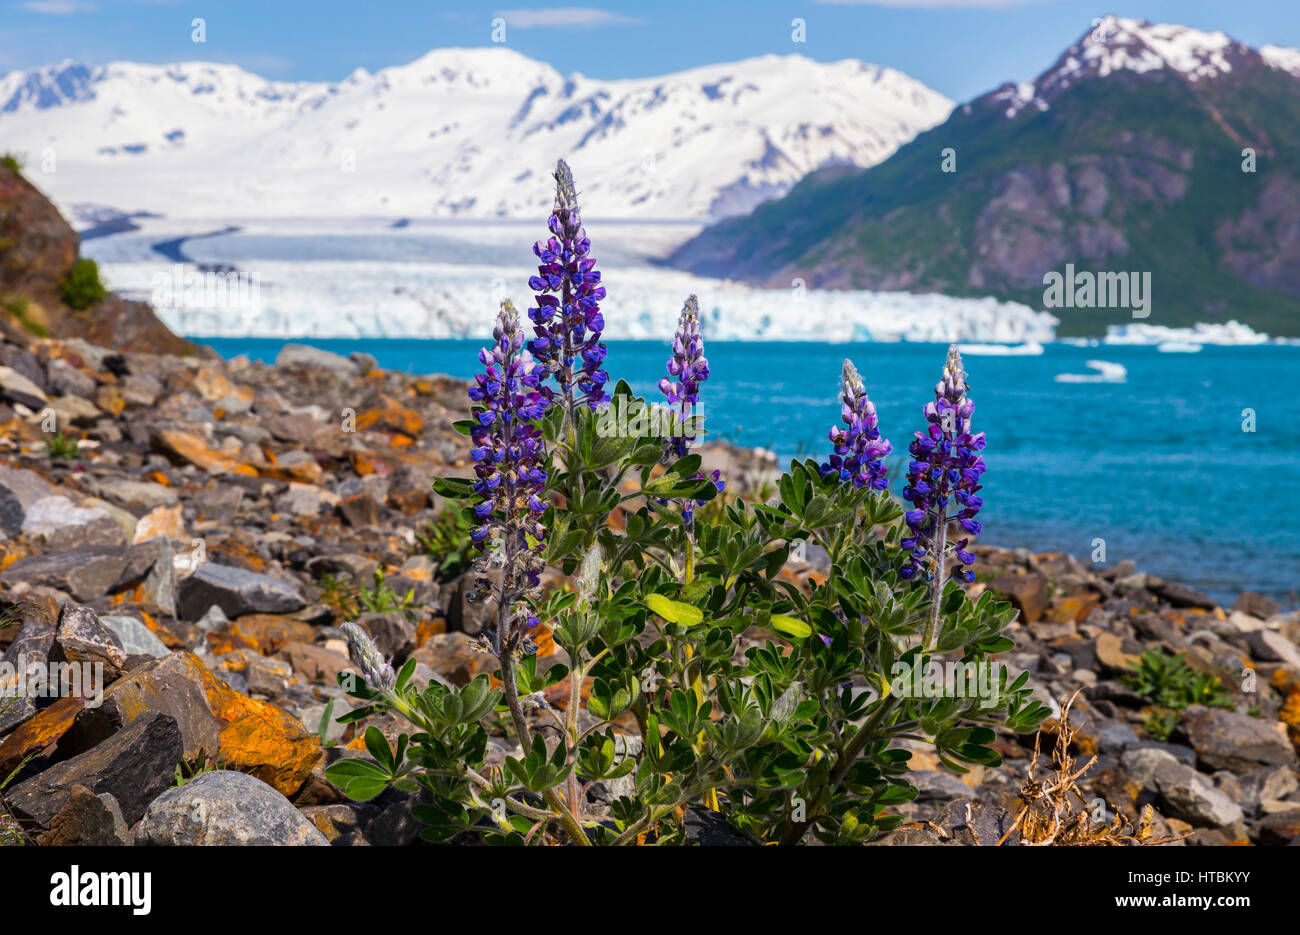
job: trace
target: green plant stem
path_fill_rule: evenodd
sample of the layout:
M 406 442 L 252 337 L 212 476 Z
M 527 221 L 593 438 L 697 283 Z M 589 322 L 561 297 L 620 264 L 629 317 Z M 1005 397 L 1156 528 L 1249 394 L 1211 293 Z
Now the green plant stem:
M 523 713 L 519 698 L 513 659 L 507 655 L 501 662 L 502 681 L 506 699 L 517 737 L 525 754 L 531 748 L 532 736 Z M 580 823 L 571 810 L 553 789 L 548 789 L 543 794 L 555 814 L 578 845 L 590 847 L 591 843 Z
M 820 790 L 806 822 L 791 822 L 778 841 L 781 846 L 791 846 L 798 843 L 824 807 L 827 797 L 833 789 L 837 788 L 866 745 L 875 737 L 875 732 L 884 718 L 895 706 L 895 698 L 892 696 L 882 701 L 876 712 L 855 734 L 839 758 L 825 786 Z

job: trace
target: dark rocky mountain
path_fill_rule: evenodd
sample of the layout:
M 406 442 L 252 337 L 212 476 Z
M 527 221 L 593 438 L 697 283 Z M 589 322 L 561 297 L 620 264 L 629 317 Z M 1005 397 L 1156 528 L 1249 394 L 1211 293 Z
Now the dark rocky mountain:
M 812 286 L 996 296 L 1044 308 L 1044 275 L 1051 271 L 1151 272 L 1151 324 L 1178 325 L 1236 319 L 1276 335 L 1300 335 L 1300 54 L 1270 47 L 1257 51 L 1225 36 L 1107 16 L 1032 83 L 1005 85 L 955 110 L 947 122 L 917 137 L 884 163 L 866 170 L 839 167 L 812 173 L 782 199 L 711 227 L 679 249 L 668 262 L 695 272 L 776 286 L 800 277 Z M 1102 334 L 1107 324 L 1133 320 L 1126 308 L 1056 308 L 1063 334 Z
M 81 338 L 101 347 L 158 353 L 193 354 L 201 352 L 194 344 L 170 332 L 147 304 L 125 300 L 109 292 L 93 302 L 76 301 L 81 308 L 69 306 L 64 287 L 78 262 L 80 237 L 42 192 L 25 179 L 12 164 L 0 164 L 0 327 L 13 337 Z M 83 276 L 98 275 L 81 270 Z

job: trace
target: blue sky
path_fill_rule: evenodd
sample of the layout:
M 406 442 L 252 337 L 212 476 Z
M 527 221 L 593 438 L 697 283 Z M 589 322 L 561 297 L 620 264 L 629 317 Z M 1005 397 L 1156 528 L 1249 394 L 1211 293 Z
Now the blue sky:
M 340 80 L 358 66 L 372 71 L 413 60 L 434 47 L 489 45 L 493 16 L 505 17 L 507 45 L 567 73 L 578 71 L 599 78 L 641 77 L 769 53 L 799 53 L 822 61 L 856 58 L 897 68 L 955 99 L 968 99 L 1007 80 L 1027 80 L 1049 65 L 1096 17 L 1108 13 L 1225 31 L 1244 42 L 1300 47 L 1300 0 L 788 0 L 590 2 L 571 0 L 528 6 L 526 0 L 501 0 L 497 3 L 357 0 L 0 0 L 0 71 L 73 59 L 97 63 L 121 59 L 155 63 L 197 59 L 232 62 L 264 75 L 285 80 Z M 191 21 L 197 16 L 206 21 L 206 43 L 191 42 Z M 791 21 L 798 16 L 806 22 L 806 43 L 793 43 Z

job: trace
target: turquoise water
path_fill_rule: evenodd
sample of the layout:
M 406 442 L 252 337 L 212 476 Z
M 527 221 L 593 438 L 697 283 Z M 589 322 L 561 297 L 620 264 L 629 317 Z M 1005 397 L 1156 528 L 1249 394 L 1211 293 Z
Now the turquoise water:
M 1109 563 L 1131 557 L 1142 570 L 1198 587 L 1225 603 L 1247 588 L 1267 593 L 1293 607 L 1300 582 L 1300 442 L 1290 393 L 1300 375 L 1300 347 L 1212 347 L 1193 354 L 1163 354 L 1150 347 L 1077 347 L 1052 344 L 1038 357 L 966 356 L 978 427 L 988 435 L 983 541 L 1000 545 L 1067 551 L 1087 560 L 1098 537 L 1105 540 Z M 838 420 L 838 377 L 843 357 L 854 359 L 878 408 L 882 432 L 895 443 L 894 462 L 900 462 L 944 361 L 944 346 L 918 344 L 708 343 L 712 374 L 703 391 L 705 421 L 713 437 L 774 450 L 782 457 L 825 454 L 827 429 Z M 316 346 L 342 353 L 364 350 L 389 369 L 470 377 L 476 368 L 476 341 L 315 340 Z M 658 342 L 612 342 L 607 364 L 612 378 L 626 378 L 638 392 L 653 395 L 668 352 Z M 266 339 L 220 339 L 207 342 L 226 358 L 240 353 L 270 362 L 284 342 Z M 1088 359 L 1120 363 L 1128 372 L 1123 383 L 1056 382 L 1058 373 L 1089 374 Z M 1255 432 L 1243 431 L 1243 410 L 1255 411 Z

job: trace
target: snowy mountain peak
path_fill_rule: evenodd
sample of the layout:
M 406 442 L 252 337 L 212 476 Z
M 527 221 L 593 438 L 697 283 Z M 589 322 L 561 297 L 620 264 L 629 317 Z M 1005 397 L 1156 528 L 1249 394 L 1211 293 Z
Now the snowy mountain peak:
M 995 103 L 1006 105 L 1006 117 L 1013 117 L 1028 106 L 1046 109 L 1057 96 L 1084 80 L 1124 72 L 1145 73 L 1168 68 L 1190 83 L 1213 79 L 1229 73 L 1243 61 L 1260 56 L 1257 52 L 1220 31 L 1206 32 L 1175 24 L 1153 24 L 1147 21 L 1109 15 L 1095 20 L 1089 30 L 1063 53 L 1051 67 L 1032 82 L 1005 86 L 995 93 Z
M 1271 67 L 1291 74 L 1300 78 L 1300 50 L 1285 48 L 1272 45 L 1266 45 L 1260 48 L 1260 54 Z
M 232 65 L 203 63 L 78 65 L 70 63 L 0 76 L 0 139 L 28 157 L 51 148 L 58 154 L 58 172 L 33 179 L 65 207 L 88 204 L 174 216 L 341 215 L 503 217 L 536 216 L 552 203 L 547 167 L 568 158 L 581 182 L 589 216 L 697 220 L 747 212 L 760 202 L 783 194 L 807 173 L 829 164 L 874 165 L 917 134 L 945 120 L 953 105 L 945 97 L 897 71 L 852 60 L 826 64 L 798 56 L 769 56 L 642 79 L 606 80 L 562 74 L 507 47 L 435 49 L 412 62 L 371 73 L 357 69 L 340 83 L 275 83 Z

